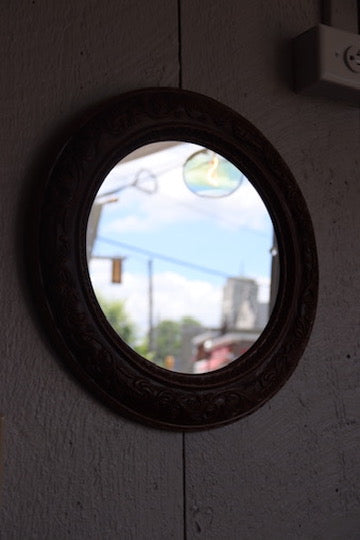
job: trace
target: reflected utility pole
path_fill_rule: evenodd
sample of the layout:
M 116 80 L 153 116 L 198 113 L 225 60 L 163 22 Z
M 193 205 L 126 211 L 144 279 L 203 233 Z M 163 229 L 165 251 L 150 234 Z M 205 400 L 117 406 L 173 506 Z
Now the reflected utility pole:
M 148 310 L 149 308 L 148 317 L 148 339 L 149 351 L 154 351 L 154 339 L 153 316 L 153 260 L 149 258 L 148 263 Z
M 279 256 L 277 238 L 274 230 L 273 235 L 273 245 L 270 251 L 272 257 L 271 266 L 271 274 L 270 291 L 269 312 L 268 316 L 270 316 L 274 307 L 277 296 L 280 276 L 280 271 Z

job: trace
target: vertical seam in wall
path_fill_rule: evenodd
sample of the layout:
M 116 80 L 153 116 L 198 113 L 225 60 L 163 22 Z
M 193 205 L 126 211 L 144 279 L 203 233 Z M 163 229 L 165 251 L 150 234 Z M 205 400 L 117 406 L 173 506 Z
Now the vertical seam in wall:
M 182 473 L 183 503 L 183 539 L 187 540 L 187 512 L 186 489 L 186 464 L 185 441 L 185 432 L 182 432 Z M 177 15 L 178 37 L 178 87 L 182 90 L 182 43 L 181 20 L 181 0 L 177 0 Z
M 332 0 L 322 0 L 320 9 L 321 15 L 320 19 L 323 24 L 335 27 L 336 28 L 338 27 L 337 22 L 337 9 L 339 9 L 339 3 Z M 351 27 L 343 27 L 342 24 L 340 29 L 353 33 L 357 31 L 360 35 L 360 0 L 353 0 L 352 4 L 348 4 L 350 12 L 349 13 L 350 21 L 352 18 L 355 20 Z
M 187 510 L 186 489 L 186 459 L 185 440 L 185 436 L 186 436 L 185 432 L 182 432 L 182 454 L 183 476 L 183 536 L 184 540 L 187 540 Z
M 323 24 L 327 24 L 328 22 L 328 0 L 323 0 L 321 1 L 320 14 L 320 22 Z
M 182 43 L 181 22 L 181 0 L 177 0 L 177 7 L 178 29 L 178 85 L 181 90 L 182 87 Z
M 185 450 L 185 430 L 182 433 L 182 473 L 183 495 L 183 534 L 184 540 L 188 539 L 187 538 L 186 507 L 186 473 Z M 182 88 L 182 58 L 181 25 L 181 0 L 177 0 L 177 6 L 178 40 L 178 59 L 179 73 L 178 82 L 179 88 Z

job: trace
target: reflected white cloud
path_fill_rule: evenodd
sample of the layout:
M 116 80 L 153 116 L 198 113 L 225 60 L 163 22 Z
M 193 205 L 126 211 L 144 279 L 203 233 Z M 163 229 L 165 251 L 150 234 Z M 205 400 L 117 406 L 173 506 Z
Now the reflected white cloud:
M 203 280 L 191 280 L 175 272 L 162 272 L 153 275 L 154 303 L 153 308 L 155 323 L 165 319 L 180 320 L 185 314 L 194 317 L 205 327 L 217 328 L 220 324 L 223 289 L 222 285 L 215 285 Z M 139 336 L 145 334 L 148 328 L 148 282 L 146 274 L 134 274 L 124 271 L 121 284 L 111 284 L 111 264 L 110 260 L 93 259 L 90 263 L 90 271 L 93 288 L 100 296 L 113 301 L 124 300 L 127 312 L 137 327 Z M 258 277 L 259 289 L 258 302 L 267 302 L 269 298 L 269 290 L 270 280 L 266 277 Z
M 206 199 L 194 195 L 186 186 L 182 179 L 182 164 L 191 151 L 197 151 L 200 147 L 196 145 L 180 144 L 174 148 L 118 165 L 110 173 L 102 185 L 99 194 L 118 189 L 118 202 L 111 205 L 107 208 L 107 212 L 115 217 L 105 225 L 103 230 L 104 234 L 120 233 L 138 231 L 151 231 L 156 230 L 165 225 L 175 223 L 181 220 L 184 224 L 194 222 L 208 218 L 217 221 L 219 227 L 226 229 L 236 229 L 242 227 L 259 231 L 266 231 L 269 227 L 269 216 L 260 196 L 248 180 L 244 177 L 240 188 L 229 197 Z M 142 183 L 135 186 L 134 182 L 139 171 L 145 167 L 150 172 L 156 176 L 156 197 L 144 191 L 147 187 L 146 175 L 142 174 Z M 149 186 L 154 187 L 154 178 L 149 174 L 148 180 Z M 126 213 L 120 218 L 115 216 L 119 213 L 119 206 Z
M 199 320 L 204 326 L 217 327 L 219 322 L 222 293 L 222 288 L 200 280 L 190 280 L 174 272 L 162 272 L 153 276 L 154 299 L 154 313 L 155 323 L 165 319 L 179 320 L 186 314 Z M 133 321 L 137 326 L 140 335 L 146 332 L 148 323 L 148 283 L 146 275 L 128 273 L 124 271 L 122 284 L 110 284 L 111 270 L 110 260 L 93 260 L 90 264 L 90 271 L 94 290 L 103 297 L 110 300 L 125 300 L 126 310 Z

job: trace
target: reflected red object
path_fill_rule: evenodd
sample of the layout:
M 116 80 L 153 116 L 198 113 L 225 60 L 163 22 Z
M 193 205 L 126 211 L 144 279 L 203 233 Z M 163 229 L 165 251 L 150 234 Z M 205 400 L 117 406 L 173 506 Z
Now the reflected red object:
M 221 346 L 216 348 L 211 351 L 210 356 L 207 362 L 208 371 L 212 371 L 221 367 L 228 364 L 233 358 L 233 354 L 232 354 L 230 346 Z
M 244 336 L 232 334 L 225 334 L 212 339 L 211 345 L 205 346 L 205 342 L 200 342 L 197 346 L 197 351 L 194 360 L 194 373 L 204 373 L 213 371 L 222 368 L 242 355 L 251 347 L 259 335 L 256 333 L 249 339 L 244 339 Z

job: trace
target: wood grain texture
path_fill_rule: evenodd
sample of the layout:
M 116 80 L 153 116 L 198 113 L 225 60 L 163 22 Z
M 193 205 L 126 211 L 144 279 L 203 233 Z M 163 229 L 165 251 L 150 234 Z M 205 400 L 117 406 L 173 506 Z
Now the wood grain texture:
M 163 85 L 178 86 L 177 9 L 175 0 L 95 0 L 4 2 L 0 38 L 3 75 L 0 79 L 1 250 L 0 267 L 1 314 L 0 339 L 1 355 L 0 412 L 5 415 L 5 464 L 0 521 L 0 539 L 106 539 L 137 540 L 183 538 L 181 434 L 153 431 L 117 417 L 93 400 L 69 377 L 43 340 L 26 295 L 18 229 L 23 230 L 24 201 L 38 174 L 45 171 L 69 122 L 88 107 L 111 96 L 138 87 Z M 316 323 L 309 346 L 294 376 L 268 406 L 236 424 L 207 433 L 185 435 L 187 539 L 334 538 L 356 539 L 359 535 L 359 382 L 360 337 L 358 240 L 359 222 L 359 111 L 334 102 L 297 96 L 291 90 L 291 39 L 321 21 L 321 0 L 258 0 L 250 1 L 181 0 L 184 88 L 207 94 L 234 108 L 259 127 L 288 163 L 302 190 L 311 212 L 317 238 L 320 267 L 320 296 Z
M 23 217 L 30 190 L 36 190 L 37 177 L 47 169 L 69 122 L 89 106 L 126 90 L 144 86 L 177 85 L 177 8 L 175 0 L 155 0 L 150 3 L 121 0 L 89 1 L 57 1 L 3 2 L 0 31 L 2 76 L 0 84 L 1 118 L 0 132 L 1 150 L 1 257 L 0 262 L 1 316 L 0 335 L 1 353 L 0 412 L 5 415 L 4 453 L 5 460 L 0 519 L 0 538 L 5 540 L 20 539 L 107 539 L 120 538 L 125 540 L 182 538 L 183 529 L 181 445 L 181 435 L 155 431 L 126 421 L 112 413 L 87 394 L 66 372 L 43 338 L 27 296 L 28 278 L 21 254 L 22 247 L 19 230 L 24 231 Z
M 315 328 L 305 353 L 290 381 L 271 402 L 253 415 L 230 426 L 206 433 L 185 434 L 187 537 L 211 539 L 314 538 L 358 538 L 360 529 L 360 470 L 356 451 L 360 442 L 359 407 L 360 403 L 359 378 L 360 342 L 358 335 L 360 312 L 358 298 L 360 277 L 358 233 L 360 226 L 359 146 L 360 134 L 359 110 L 336 102 L 302 97 L 292 93 L 291 39 L 321 21 L 320 2 L 272 1 L 241 2 L 230 0 L 226 3 L 182 0 L 183 79 L 185 88 L 207 94 L 231 106 L 255 124 L 276 147 L 291 169 L 307 201 L 315 228 L 320 266 L 320 295 Z
M 356 33 L 360 33 L 358 13 L 359 5 L 358 0 L 323 0 L 323 23 L 349 32 Z

